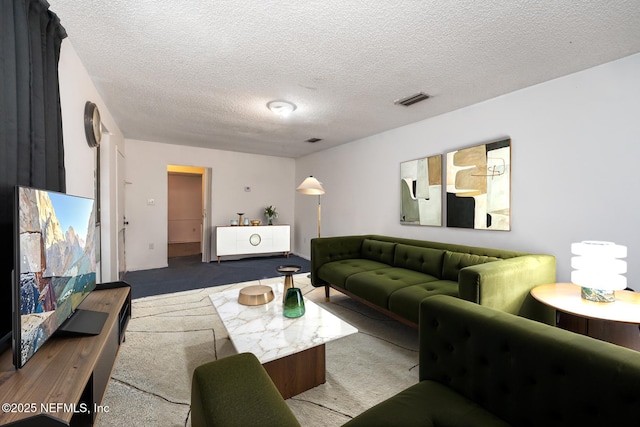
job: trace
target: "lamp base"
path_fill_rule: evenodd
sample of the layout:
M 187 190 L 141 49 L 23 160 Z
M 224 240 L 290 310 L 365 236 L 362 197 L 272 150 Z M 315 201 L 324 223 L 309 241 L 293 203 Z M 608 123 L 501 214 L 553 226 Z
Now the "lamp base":
M 591 288 L 581 287 L 581 297 L 587 300 L 597 302 L 615 302 L 615 292 L 610 290 L 604 290 Z

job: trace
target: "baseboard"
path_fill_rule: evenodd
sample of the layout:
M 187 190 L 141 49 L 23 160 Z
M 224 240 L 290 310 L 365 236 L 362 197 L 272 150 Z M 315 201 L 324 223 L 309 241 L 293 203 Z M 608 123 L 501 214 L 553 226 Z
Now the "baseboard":
M 292 252 L 289 254 L 299 257 L 308 261 L 312 261 L 311 260 L 310 256 L 303 255 L 295 253 L 296 252 Z

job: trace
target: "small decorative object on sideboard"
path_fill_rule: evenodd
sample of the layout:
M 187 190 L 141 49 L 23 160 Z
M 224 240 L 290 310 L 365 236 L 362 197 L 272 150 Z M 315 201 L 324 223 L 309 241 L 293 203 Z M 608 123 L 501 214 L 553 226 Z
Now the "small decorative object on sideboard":
M 259 226 L 261 222 L 261 220 L 251 220 L 251 225 L 254 226 Z
M 236 225 L 242 226 L 243 224 L 243 217 L 244 213 L 237 213 L 238 217 L 239 216 L 238 220 L 238 224 Z
M 278 217 L 278 214 L 275 207 L 271 205 L 266 207 L 265 206 L 264 213 L 265 216 L 268 220 L 268 225 L 273 225 L 273 219 Z

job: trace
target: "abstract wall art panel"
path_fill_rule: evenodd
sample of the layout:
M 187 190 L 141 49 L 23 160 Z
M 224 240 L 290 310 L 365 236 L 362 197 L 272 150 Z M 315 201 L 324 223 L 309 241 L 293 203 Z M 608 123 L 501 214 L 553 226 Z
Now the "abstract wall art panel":
M 494 142 L 475 146 L 446 153 L 446 199 L 447 203 L 446 224 L 449 227 L 510 231 L 511 175 L 511 139 L 504 139 Z
M 401 224 L 411 224 L 431 226 L 442 226 L 442 154 L 432 156 L 400 163 L 401 206 L 400 219 Z

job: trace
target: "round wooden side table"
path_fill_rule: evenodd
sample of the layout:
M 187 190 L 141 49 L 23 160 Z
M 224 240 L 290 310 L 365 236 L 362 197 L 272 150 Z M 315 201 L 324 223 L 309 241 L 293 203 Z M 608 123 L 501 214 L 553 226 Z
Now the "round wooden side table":
M 557 310 L 557 326 L 569 330 L 640 351 L 640 331 L 638 327 L 640 323 L 640 293 L 629 291 L 615 291 L 615 302 L 599 302 L 589 301 L 581 297 L 581 288 L 577 285 L 570 283 L 555 283 L 538 286 L 531 290 L 531 295 L 537 300 Z

